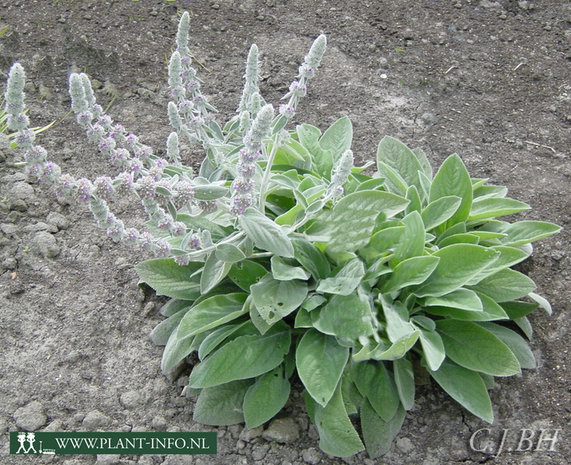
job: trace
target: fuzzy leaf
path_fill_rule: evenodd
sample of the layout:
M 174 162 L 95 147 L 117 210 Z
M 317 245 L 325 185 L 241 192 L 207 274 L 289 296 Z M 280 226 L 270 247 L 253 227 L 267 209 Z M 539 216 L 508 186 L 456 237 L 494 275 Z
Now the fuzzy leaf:
M 435 331 L 428 331 L 421 328 L 420 340 L 427 365 L 432 370 L 438 370 L 445 358 L 445 349 L 441 336 Z
M 483 305 L 476 292 L 463 288 L 461 288 L 448 294 L 438 297 L 429 297 L 425 299 L 424 306 L 436 306 L 447 307 L 470 311 L 481 312 L 483 309 Z
M 284 325 L 275 325 L 264 335 L 249 335 L 241 336 L 225 344 L 194 368 L 189 379 L 189 386 L 193 388 L 202 388 L 220 385 L 232 381 L 256 377 L 271 370 L 280 364 L 289 350 L 291 337 L 289 328 Z
M 425 228 L 421 216 L 418 212 L 414 211 L 403 218 L 402 222 L 406 228 L 394 250 L 394 261 L 397 263 L 408 258 L 418 256 L 422 256 L 424 253 L 425 235 Z
M 314 327 L 323 333 L 353 340 L 358 340 L 360 336 L 369 336 L 373 334 L 372 315 L 369 300 L 361 297 L 355 293 L 348 295 L 334 295 L 326 305 L 318 312 L 311 313 L 311 320 Z
M 522 221 L 508 225 L 502 232 L 508 235 L 505 238 L 501 239 L 502 244 L 512 246 L 518 246 L 532 242 L 552 235 L 560 231 L 561 227 L 553 223 L 537 221 Z
M 352 123 L 348 117 L 342 117 L 330 126 L 321 137 L 318 144 L 325 150 L 330 152 L 332 154 L 333 166 L 339 160 L 343 153 L 351 147 L 353 134 Z
M 194 411 L 193 418 L 196 422 L 207 425 L 228 425 L 240 423 L 244 421 L 242 406 L 245 394 L 252 383 L 252 380 L 241 380 L 213 387 L 202 389 L 194 407 Z
M 433 254 L 441 259 L 436 268 L 426 281 L 413 292 L 419 297 L 432 296 L 441 296 L 449 293 L 463 286 L 475 274 L 481 271 L 491 264 L 499 257 L 500 253 L 494 250 L 477 245 L 469 244 L 455 244 L 442 248 Z
M 437 321 L 437 329 L 443 340 L 447 356 L 457 364 L 471 370 L 477 371 L 494 376 L 510 376 L 521 372 L 518 360 L 506 345 L 496 336 L 475 323 L 464 321 L 446 319 Z
M 377 161 L 383 162 L 395 170 L 401 176 L 408 186 L 413 186 L 418 185 L 418 171 L 422 171 L 423 169 L 416 155 L 407 146 L 397 139 L 389 136 L 385 136 L 378 145 L 377 154 Z
M 331 294 L 346 295 L 353 293 L 360 283 L 365 273 L 365 269 L 362 261 L 356 258 L 346 263 L 334 276 L 321 280 L 317 289 L 318 292 Z
M 508 268 L 495 273 L 487 277 L 471 288 L 488 296 L 497 302 L 503 302 L 517 299 L 526 296 L 536 288 L 535 283 L 527 276 L 517 271 Z
M 245 422 L 248 429 L 256 428 L 272 418 L 281 410 L 289 398 L 290 390 L 290 384 L 284 373 L 283 365 L 273 370 L 258 378 L 252 386 L 250 386 L 245 395 L 243 405 L 243 410 Z
M 470 177 L 463 162 L 457 154 L 453 154 L 445 160 L 435 176 L 430 189 L 430 195 L 429 200 L 432 202 L 443 197 L 456 196 L 462 199 L 460 205 L 455 213 L 447 222 L 448 226 L 458 223 L 467 219 L 471 211 L 473 192 L 472 185 Z
M 487 198 L 483 199 L 474 199 L 468 220 L 472 221 L 477 220 L 492 218 L 508 215 L 523 211 L 529 210 L 531 207 L 526 203 L 507 198 Z
M 288 281 L 296 279 L 302 280 L 306 280 L 309 278 L 310 274 L 301 267 L 297 267 L 289 265 L 282 259 L 276 256 L 271 256 L 271 264 L 272 274 L 274 279 L 282 281 Z
M 294 258 L 302 265 L 305 270 L 309 271 L 316 280 L 326 278 L 330 273 L 331 269 L 327 259 L 320 250 L 311 243 L 302 239 L 295 238 L 291 241 L 294 247 Z
M 347 414 L 342 396 L 340 382 L 330 401 L 326 406 L 315 405 L 315 425 L 320 437 L 319 446 L 325 453 L 340 457 L 345 457 L 353 455 L 365 449 Z
M 268 272 L 263 266 L 256 262 L 248 260 L 244 260 L 234 264 L 228 273 L 228 277 L 238 286 L 245 291 L 249 292 L 252 285 L 257 283 L 260 279 L 268 273 Z
M 370 191 L 361 191 L 350 194 L 340 199 L 336 204 L 324 226 L 326 233 L 330 236 L 329 247 L 334 250 L 352 252 L 366 245 L 369 241 L 374 228 L 376 218 L 382 213 L 388 216 L 393 216 L 406 208 L 408 202 L 405 198 L 386 192 L 374 190 Z
M 217 247 L 215 253 L 218 260 L 228 263 L 235 263 L 240 261 L 246 258 L 245 254 L 239 248 L 234 245 L 230 244 L 222 244 Z
M 367 452 L 372 459 L 377 458 L 387 453 L 390 449 L 392 443 L 400 431 L 406 415 L 406 411 L 400 405 L 396 413 L 390 420 L 386 421 L 377 414 L 368 401 L 365 401 L 360 412 L 360 418 L 363 437 Z
M 489 423 L 493 423 L 493 412 L 490 399 L 485 385 L 479 374 L 471 370 L 462 367 L 446 359 L 437 371 L 432 371 L 428 369 L 430 374 L 441 387 L 447 393 L 456 401 L 470 412 Z
M 152 259 L 141 262 L 136 266 L 136 270 L 139 276 L 141 282 L 144 282 L 154 289 L 158 295 L 165 295 L 172 298 L 186 300 L 194 300 L 200 296 L 200 286 L 199 282 L 200 278 L 196 276 L 191 277 L 195 272 L 201 268 L 202 264 L 194 263 L 184 266 L 177 265 L 173 259 Z
M 388 281 L 381 287 L 381 292 L 386 293 L 402 289 L 407 286 L 421 284 L 427 279 L 434 270 L 439 262 L 439 258 L 434 256 L 419 256 L 412 257 L 401 262 L 395 267 Z
M 206 294 L 220 283 L 226 276 L 231 268 L 231 264 L 218 259 L 215 253 L 211 253 L 205 263 L 200 279 L 200 290 L 202 295 Z
M 260 280 L 258 283 L 251 286 L 251 292 L 253 299 L 253 303 L 261 316 L 267 324 L 271 325 L 288 315 L 300 306 L 306 298 L 308 291 L 307 283 L 299 280 L 283 281 L 279 281 L 268 275 Z
M 201 333 L 233 320 L 246 313 L 244 306 L 247 296 L 245 293 L 232 293 L 210 297 L 197 304 L 184 316 L 177 329 L 177 334 L 179 338 L 191 336 Z
M 299 376 L 305 387 L 313 399 L 322 406 L 326 406 L 335 392 L 335 388 L 339 382 L 349 356 L 349 349 L 338 344 L 335 338 L 323 334 L 315 330 L 308 330 L 299 342 L 296 352 L 296 365 Z
M 401 402 L 405 410 L 409 410 L 414 406 L 415 390 L 415 386 L 413 368 L 412 364 L 408 358 L 403 358 L 393 361 L 394 379 Z
M 176 313 L 163 321 L 153 329 L 150 335 L 151 339 L 155 345 L 166 345 L 171 334 L 178 326 L 180 322 L 185 315 L 192 306 L 188 304 Z
M 383 362 L 363 362 L 352 365 L 351 376 L 357 388 L 362 396 L 366 397 L 377 414 L 385 421 L 389 421 L 395 414 L 400 404 L 398 393 L 395 383 L 392 376 L 385 366 Z
M 242 228 L 257 247 L 283 257 L 294 257 L 294 250 L 290 240 L 285 230 L 270 219 L 254 208 L 250 207 L 239 217 L 239 223 Z
M 440 225 L 450 219 L 458 209 L 462 201 L 461 197 L 455 196 L 443 196 L 429 203 L 421 212 L 423 222 L 427 231 L 428 231 Z
M 527 342 L 517 333 L 503 326 L 493 323 L 487 323 L 483 322 L 478 324 L 497 336 L 501 341 L 505 343 L 517 358 L 522 369 L 533 369 L 537 367 L 535 358 Z

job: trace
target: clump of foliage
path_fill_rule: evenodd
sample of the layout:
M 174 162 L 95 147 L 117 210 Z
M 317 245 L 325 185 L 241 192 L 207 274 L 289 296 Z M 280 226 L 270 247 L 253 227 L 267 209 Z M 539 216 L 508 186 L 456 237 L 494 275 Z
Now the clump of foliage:
M 507 189 L 470 176 L 458 154 L 449 156 L 435 173 L 422 149 L 413 150 L 390 136 L 379 142 L 373 175 L 353 165 L 351 121 L 343 117 L 323 132 L 309 123 L 285 130 L 325 52 L 326 38 L 320 35 L 311 48 L 277 115 L 259 93 L 257 47 L 253 45 L 248 56 L 243 95 L 235 117 L 222 126 L 215 121 L 213 108 L 202 94 L 188 48 L 189 16 L 182 16 L 169 66 L 171 97 L 167 110 L 173 130 L 168 139 L 164 160 L 102 111 L 85 74 L 70 75 L 72 106 L 78 121 L 102 153 L 109 156 L 118 175 L 91 180 L 61 174 L 60 167 L 46 160 L 46 151 L 35 144 L 23 106 L 23 69 L 17 64 L 11 70 L 6 96 L 7 123 L 26 155 L 27 171 L 41 181 L 54 184 L 57 195 L 85 202 L 111 238 L 130 242 L 160 256 L 137 265 L 139 277 L 159 294 L 172 298 L 160 311 L 167 318 L 152 331 L 152 340 L 165 346 L 161 369 L 169 373 L 196 351 L 199 361 L 192 369 L 186 394 L 195 398 L 194 419 L 202 424 L 223 425 L 245 422 L 248 428 L 260 427 L 286 405 L 295 375 L 303 384 L 308 413 L 319 432 L 321 449 L 335 456 L 351 456 L 366 448 L 372 458 L 386 453 L 414 402 L 416 380 L 429 376 L 466 409 L 489 423 L 494 419 L 488 391 L 497 377 L 511 376 L 536 365 L 527 341 L 532 331 L 527 315 L 539 306 L 551 312 L 548 302 L 536 293 L 533 280 L 512 268 L 532 254 L 532 242 L 559 232 L 559 225 L 537 221 L 508 221 L 497 219 L 530 209 L 527 204 L 507 197 Z M 111 213 L 107 201 L 115 195 L 138 196 L 149 215 L 147 232 L 128 228 Z M 203 146 L 206 155 L 198 173 L 182 163 L 180 140 Z M 362 434 L 358 435 L 350 416 L 359 416 Z

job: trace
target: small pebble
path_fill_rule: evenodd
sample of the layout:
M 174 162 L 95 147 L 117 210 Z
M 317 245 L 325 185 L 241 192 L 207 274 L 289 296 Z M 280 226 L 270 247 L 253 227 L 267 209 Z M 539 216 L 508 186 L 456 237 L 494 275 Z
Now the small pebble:
M 289 443 L 299 439 L 299 428 L 296 422 L 291 418 L 278 418 L 273 420 L 267 429 L 263 432 L 262 436 L 264 439 L 283 443 Z
M 302 452 L 302 457 L 304 461 L 304 462 L 309 464 L 314 465 L 318 464 L 321 461 L 322 457 L 322 453 L 314 447 L 310 447 L 312 448 L 307 449 Z
M 35 250 L 42 256 L 45 258 L 54 258 L 60 253 L 60 249 L 54 236 L 46 231 L 39 231 L 34 237 L 33 242 Z
M 139 392 L 135 390 L 131 390 L 123 393 L 120 397 L 120 403 L 127 409 L 132 410 L 138 407 L 140 407 L 143 402 L 142 396 Z
M 22 430 L 29 431 L 35 431 L 45 425 L 47 421 L 47 419 L 44 406 L 38 401 L 33 401 L 26 405 L 16 410 L 14 414 L 14 419 L 16 423 L 16 426 Z
M 93 410 L 88 413 L 83 420 L 82 424 L 85 429 L 89 431 L 94 431 L 97 429 L 106 427 L 111 424 L 111 419 L 98 410 Z

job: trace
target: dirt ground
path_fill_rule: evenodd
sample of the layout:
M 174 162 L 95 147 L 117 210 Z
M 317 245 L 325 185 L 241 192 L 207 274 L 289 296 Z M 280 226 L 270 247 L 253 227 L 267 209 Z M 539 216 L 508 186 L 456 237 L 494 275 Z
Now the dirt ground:
M 565 227 L 562 233 L 537 244 L 533 257 L 521 267 L 537 282 L 539 292 L 552 302 L 553 316 L 537 311 L 531 318 L 535 331 L 532 346 L 539 368 L 498 382 L 492 394 L 496 421 L 489 426 L 460 408 L 435 385 L 419 387 L 415 409 L 409 412 L 397 441 L 386 456 L 373 462 L 363 453 L 342 461 L 319 452 L 317 434 L 309 424 L 299 395 L 287 404 L 282 416 L 293 421 L 246 433 L 241 426 L 210 428 L 192 422 L 193 402 L 180 396 L 184 379 L 168 380 L 159 371 L 162 349 L 153 345 L 147 335 L 160 320 L 160 300 L 139 290 L 133 266 L 145 256 L 106 239 L 85 208 L 58 204 L 53 194 L 27 180 L 14 165 L 14 153 L 0 152 L 0 452 L 4 464 L 258 464 L 278 465 L 311 464 L 566 464 L 571 457 L 569 439 L 570 399 L 568 357 L 570 167 L 568 157 L 571 116 L 570 46 L 571 4 L 563 0 L 514 1 L 442 0 L 252 0 L 182 1 L 0 0 L 0 91 L 12 62 L 21 61 L 28 73 L 27 100 L 34 126 L 59 121 L 38 139 L 53 159 L 72 174 L 94 177 L 108 171 L 68 114 L 67 77 L 70 70 L 85 70 L 97 83 L 97 98 L 105 105 L 115 97 L 109 114 L 160 152 L 164 150 L 168 127 L 165 59 L 170 55 L 179 14 L 186 8 L 192 13 L 190 47 L 198 62 L 204 90 L 224 120 L 237 107 L 242 87 L 243 63 L 252 41 L 261 49 L 262 90 L 267 101 L 278 104 L 312 41 L 320 32 L 328 35 L 329 46 L 323 64 L 299 108 L 297 120 L 325 128 L 341 116 L 348 115 L 355 125 L 354 151 L 360 161 L 374 159 L 377 144 L 385 133 L 424 149 L 437 167 L 449 153 L 459 152 L 472 175 L 509 187 L 511 196 L 533 205 L 526 218 L 553 221 Z M 8 455 L 8 433 L 24 426 L 40 431 L 219 431 L 218 456 L 68 456 L 23 458 Z M 135 224 L 135 215 L 129 205 L 119 205 L 125 223 Z M 187 153 L 186 162 L 198 161 L 201 153 Z M 539 441 L 542 429 L 546 439 L 557 434 L 557 441 Z M 507 437 L 498 456 L 502 435 Z

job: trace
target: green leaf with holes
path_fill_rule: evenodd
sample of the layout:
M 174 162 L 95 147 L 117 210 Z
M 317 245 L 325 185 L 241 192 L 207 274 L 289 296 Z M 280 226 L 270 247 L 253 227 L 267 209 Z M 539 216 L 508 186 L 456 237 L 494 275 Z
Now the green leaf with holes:
M 258 312 L 267 324 L 271 325 L 288 315 L 298 308 L 303 302 L 307 296 L 308 292 L 308 286 L 306 282 L 298 280 L 282 281 L 276 280 L 268 274 L 256 284 L 251 286 L 251 292 L 254 304 Z

